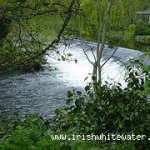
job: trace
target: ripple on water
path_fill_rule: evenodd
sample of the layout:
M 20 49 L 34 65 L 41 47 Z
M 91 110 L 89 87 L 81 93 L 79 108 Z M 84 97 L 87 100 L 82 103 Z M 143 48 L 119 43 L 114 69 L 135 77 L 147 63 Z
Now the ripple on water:
M 67 63 L 69 62 L 59 62 L 47 56 L 47 61 L 53 64 L 51 71 L 48 69 L 34 73 L 16 74 L 11 76 L 7 75 L 0 80 L 0 106 L 1 114 L 3 118 L 10 119 L 13 112 L 17 111 L 21 112 L 21 116 L 32 113 L 40 113 L 44 118 L 48 119 L 54 115 L 55 108 L 59 108 L 64 106 L 65 102 L 65 94 L 68 89 L 73 88 L 77 88 L 82 89 L 86 83 L 91 80 L 84 81 L 88 74 L 92 72 L 92 66 L 87 60 L 81 49 L 81 44 L 78 40 L 78 42 L 73 44 L 67 51 L 73 54 L 74 57 L 78 60 L 77 64 L 73 62 Z M 113 82 L 110 80 L 115 79 L 115 81 L 120 81 L 124 84 L 123 80 L 125 76 L 121 73 L 124 71 L 124 67 L 117 61 L 111 59 L 108 63 L 103 70 L 103 81 L 108 80 L 106 81 Z M 132 57 L 136 57 L 141 54 L 140 52 L 121 48 L 119 48 L 116 54 L 121 60 L 126 61 Z M 103 61 L 110 55 L 113 50 L 107 48 L 105 57 Z M 92 43 L 89 44 L 93 49 L 96 45 Z M 89 50 L 88 54 L 92 60 L 92 55 Z M 60 51 L 64 49 L 64 46 L 60 46 Z

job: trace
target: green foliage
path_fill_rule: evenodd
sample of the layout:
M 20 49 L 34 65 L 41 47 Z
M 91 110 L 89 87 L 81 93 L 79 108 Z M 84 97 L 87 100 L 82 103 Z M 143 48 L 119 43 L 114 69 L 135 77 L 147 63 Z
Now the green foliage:
M 11 70 L 15 69 L 23 71 L 36 71 L 42 69 L 42 65 L 46 62 L 44 58 L 43 57 L 43 56 L 33 59 L 29 59 L 32 58 L 38 53 L 31 51 L 27 52 L 21 51 L 19 49 L 12 46 L 3 46 L 2 48 L 1 46 L 0 53 L 0 70 L 2 71 L 10 69 Z
M 122 0 L 120 0 L 116 2 L 112 7 L 110 15 L 111 23 L 111 28 L 115 29 L 116 30 L 120 30 L 122 27 L 122 30 L 125 24 L 126 19 L 127 20 L 125 16 L 125 8 L 124 8 Z
M 131 69 L 133 68 L 129 68 L 129 76 L 126 81 L 127 81 L 127 88 L 123 89 L 121 88 L 120 84 L 113 86 L 106 85 L 100 86 L 96 85 L 96 97 L 92 89 L 92 84 L 87 85 L 85 88 L 86 94 L 82 93 L 78 91 L 69 92 L 67 103 L 73 102 L 74 105 L 70 105 L 66 108 L 62 110 L 57 110 L 56 115 L 53 119 L 54 123 L 53 128 L 59 129 L 59 132 L 68 133 L 89 134 L 93 133 L 97 135 L 103 133 L 107 134 L 108 133 L 122 133 L 129 134 L 133 133 L 136 135 L 146 135 L 148 138 L 150 134 L 150 123 L 149 119 L 150 109 L 150 104 L 147 97 L 147 92 L 148 88 L 147 84 L 149 84 L 149 76 L 147 71 L 143 71 L 143 76 L 146 72 L 146 78 L 144 79 L 141 73 L 139 74 L 140 69 L 137 71 Z M 149 145 L 149 141 L 146 139 L 140 143 L 135 141 L 134 146 L 138 149 L 142 148 L 143 149 L 148 149 Z
M 147 4 L 149 4 L 149 0 L 141 0 L 143 1 L 139 0 L 138 1 L 138 6 L 140 10 L 148 10 L 149 9 L 149 5 Z
M 56 109 L 55 112 L 56 114 L 49 122 L 44 120 L 36 114 L 26 117 L 24 121 L 16 121 L 8 125 L 9 131 L 6 130 L 7 127 L 0 124 L 1 130 L 0 149 L 5 150 L 24 150 L 28 149 L 35 150 L 67 150 L 65 149 L 72 150 L 125 150 L 123 149 L 132 150 L 140 149 L 148 150 L 150 142 L 146 138 L 142 141 L 90 141 L 78 140 L 74 141 L 62 140 L 53 140 L 51 135 L 58 135 L 63 134 L 69 136 L 73 134 L 76 135 L 83 135 L 94 134 L 96 135 L 112 133 L 115 134 L 125 134 L 146 135 L 148 138 L 150 134 L 150 104 L 147 96 L 150 92 L 150 82 L 149 65 L 145 66 L 137 60 L 128 67 L 127 87 L 123 89 L 120 84 L 112 85 L 107 84 L 100 86 L 96 84 L 94 86 L 95 91 L 93 91 L 93 84 L 88 84 L 85 88 L 85 92 L 77 91 L 75 90 L 67 92 L 67 107 L 63 109 Z
M 140 4 L 140 0 L 131 0 L 133 1 L 129 0 L 122 0 L 124 5 L 125 13 L 125 18 L 127 19 L 126 24 L 127 25 L 131 24 L 136 23 L 136 16 L 137 14 L 136 13 L 139 9 L 140 6 L 141 8 Z
M 106 84 L 101 86 L 90 84 L 85 87 L 85 92 L 77 91 L 67 91 L 67 107 L 63 109 L 58 109 L 55 111 L 56 115 L 49 122 L 45 121 L 40 117 L 36 115 L 29 116 L 22 122 L 18 121 L 8 126 L 9 130 L 7 131 L 3 122 L 0 122 L 0 149 L 5 150 L 24 150 L 28 149 L 39 150 L 55 150 L 59 149 L 64 150 L 84 150 L 82 149 L 96 150 L 100 149 L 105 150 L 122 150 L 127 149 L 132 150 L 136 149 L 147 150 L 150 145 L 148 140 L 140 141 L 122 142 L 115 142 L 71 141 L 56 141 L 51 139 L 51 134 L 59 134 L 63 133 L 69 135 L 73 133 L 76 134 L 97 134 L 106 133 L 142 134 L 148 137 L 150 134 L 150 104 L 148 100 L 148 94 L 150 93 L 149 66 L 142 66 L 144 71 L 141 75 L 141 67 L 136 71 L 129 67 L 129 76 L 126 81 L 127 83 L 127 88 L 123 89 L 120 84 L 114 85 L 110 85 Z M 59 0 L 35 0 L 31 1 L 27 0 L 14 0 L 4 4 L 0 0 L 0 8 L 3 8 L 5 13 L 0 14 L 0 69 L 4 70 L 8 68 L 12 68 L 23 69 L 27 71 L 38 70 L 45 62 L 42 54 L 40 57 L 33 59 L 36 55 L 41 53 L 41 49 L 45 46 L 44 42 L 55 39 L 67 14 L 66 10 L 69 4 L 67 0 L 63 1 Z M 136 12 L 140 6 L 138 0 L 131 1 L 129 0 L 117 0 L 113 2 L 109 18 L 110 27 L 106 28 L 110 30 L 107 36 L 108 42 L 112 45 L 119 45 L 124 29 L 126 29 L 125 36 L 125 40 L 120 44 L 125 44 L 127 47 L 134 48 L 134 35 L 150 35 L 150 28 L 149 24 L 141 24 L 135 25 Z M 64 33 L 66 37 L 72 35 L 92 40 L 96 40 L 98 28 L 101 23 L 98 14 L 97 4 L 96 1 L 86 0 L 78 1 L 73 9 L 73 16 L 71 21 Z M 101 11 L 102 15 L 106 15 L 108 0 L 101 0 Z M 144 74 L 146 77 L 142 78 Z M 145 5 L 140 7 L 146 7 Z
M 131 24 L 130 26 L 129 24 L 128 31 L 126 31 L 125 36 L 125 45 L 129 48 L 133 48 L 134 46 L 135 39 L 136 25 L 135 24 Z
M 4 2 L 1 4 L 0 2 L 0 9 L 2 9 L 0 15 L 0 47 L 2 45 L 4 37 L 5 39 L 7 35 L 10 31 L 11 22 L 12 22 L 10 15 L 10 11 L 7 9 L 9 9 L 9 5 L 6 5 L 6 6 L 3 4 Z
M 5 2 L 0 3 L 0 9 L 3 11 L 0 15 L 0 23 L 1 21 L 0 30 L 0 47 L 1 51 L 0 60 L 1 61 L 0 70 L 13 69 L 19 69 L 27 71 L 31 71 L 38 70 L 42 68 L 42 66 L 45 62 L 42 51 L 49 43 L 57 37 L 62 26 L 64 19 L 66 15 L 66 10 L 70 3 L 58 1 L 56 2 L 55 0 L 51 1 L 43 0 L 44 1 L 36 0 L 32 1 L 26 0 L 8 0 L 5 4 Z M 51 49 L 54 47 L 50 47 Z
M 137 23 L 137 28 L 135 34 L 138 35 L 150 35 L 150 24 L 146 23 L 139 23 L 138 25 Z
M 16 61 L 20 60 L 20 54 L 17 49 L 14 48 L 9 46 L 2 46 L 4 47 L 0 47 L 0 70 L 4 70 L 8 68 L 11 68 L 13 65 L 14 63 L 15 65 Z
M 35 150 L 41 150 L 45 149 L 46 150 L 48 149 L 55 150 L 59 149 L 59 146 L 58 141 L 51 140 L 50 136 L 48 136 L 48 133 L 51 132 L 47 129 L 48 127 L 47 123 L 36 114 L 34 115 L 28 116 L 24 122 L 19 122 L 15 123 L 15 126 L 13 126 L 13 130 L 9 133 L 8 137 L 3 138 L 0 142 L 0 149 L 5 150 L 28 150 L 26 149 Z
M 8 129 L 8 127 L 10 131 L 1 138 L 0 139 L 0 149 L 3 150 L 28 150 L 26 149 L 35 150 L 67 150 L 65 149 L 72 150 L 119 150 L 123 150 L 125 149 L 130 150 L 134 150 L 134 146 L 132 142 L 125 142 L 120 144 L 120 143 L 113 142 L 107 143 L 99 141 L 84 141 L 80 140 L 72 141 L 52 140 L 50 135 L 58 134 L 59 135 L 60 133 L 52 131 L 49 127 L 49 123 L 40 118 L 37 114 L 35 114 L 27 117 L 26 117 L 25 121 L 22 122 L 18 121 L 13 124 L 8 124 L 10 125 L 6 128 Z
M 124 37 L 124 33 L 121 31 L 111 31 L 107 33 L 107 37 L 106 38 L 107 42 L 110 47 L 115 46 L 124 46 L 125 45 L 124 42 L 125 44 Z
M 2 70 L 10 67 L 14 68 L 19 64 L 18 68 L 25 68 L 25 70 L 38 70 L 44 62 L 43 58 L 38 56 L 41 50 L 45 47 L 45 43 L 48 43 L 56 38 L 68 13 L 66 11 L 70 3 L 66 0 L 65 1 L 55 0 L 32 0 L 34 1 L 26 0 L 9 0 L 6 2 L 2 0 L 0 2 L 0 9 L 3 11 L 0 15 L 0 36 L 1 62 L 0 69 Z M 130 24 L 129 28 L 136 23 L 136 12 L 139 8 L 144 10 L 149 1 L 144 0 L 145 4 L 141 4 L 140 0 L 135 0 L 131 2 L 130 0 L 116 0 L 112 2 L 110 13 L 106 15 L 108 15 L 108 23 L 107 30 L 109 30 L 108 42 L 112 45 L 123 46 L 131 48 L 137 47 L 141 48 L 141 46 L 136 46 L 134 42 L 133 33 L 134 35 L 134 29 L 127 29 Z M 77 1 L 72 9 L 72 17 L 70 23 L 66 27 L 63 34 L 60 39 L 70 38 L 70 35 L 76 37 L 85 38 L 85 39 L 97 41 L 98 31 L 99 26 L 102 20 L 101 16 L 105 16 L 108 8 L 108 0 L 103 0 L 100 2 L 101 6 L 101 15 L 99 15 L 97 1 L 84 0 L 82 1 Z M 149 35 L 149 25 L 141 24 L 137 26 L 135 34 L 142 35 Z M 125 40 L 122 40 L 122 36 L 118 35 L 126 30 Z M 31 58 L 37 55 L 38 58 L 34 59 Z M 11 43 L 11 47 L 7 46 Z M 24 49 L 27 51 L 24 53 Z

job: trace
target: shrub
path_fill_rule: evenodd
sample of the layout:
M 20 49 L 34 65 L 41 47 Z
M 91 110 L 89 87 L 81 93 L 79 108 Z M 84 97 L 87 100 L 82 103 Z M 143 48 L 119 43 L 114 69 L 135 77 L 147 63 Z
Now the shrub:
M 0 70 L 2 71 L 10 69 L 11 70 L 19 70 L 27 72 L 30 71 L 37 71 L 41 69 L 42 69 L 42 65 L 46 63 L 46 61 L 43 55 L 39 56 L 37 56 L 39 52 L 29 51 L 27 52 L 19 49 L 12 46 L 5 45 L 5 46 L 0 47 Z
M 134 38 L 136 30 L 136 25 L 134 24 L 130 24 L 132 25 L 129 25 L 128 29 L 125 33 L 125 45 L 129 48 L 133 48 L 134 47 L 135 39 Z
M 5 137 L 0 141 L 0 149 L 3 150 L 28 150 L 26 149 L 35 150 L 58 150 L 59 148 L 59 146 L 58 141 L 51 140 L 50 136 L 48 136 L 48 126 L 46 121 L 45 121 L 40 117 L 36 114 L 35 114 L 27 117 L 24 122 L 20 122 L 20 121 L 13 124 L 12 128 L 12 131 Z
M 68 91 L 68 99 L 67 101 L 68 107 L 62 110 L 56 110 L 56 115 L 53 119 L 54 124 L 53 124 L 52 128 L 56 130 L 59 129 L 59 132 L 69 133 L 88 134 L 95 133 L 93 134 L 99 135 L 102 133 L 106 134 L 111 133 L 116 133 L 129 134 L 133 133 L 136 135 L 146 135 L 148 138 L 150 134 L 150 119 L 149 121 L 150 113 L 150 104 L 147 97 L 146 90 L 146 83 L 149 82 L 149 76 L 147 76 L 145 80 L 138 72 L 133 70 L 129 67 L 129 76 L 127 80 L 128 84 L 126 89 L 122 89 L 120 84 L 113 86 L 108 84 L 100 86 L 96 85 L 97 91 L 96 96 L 92 89 L 93 87 L 91 83 L 85 87 L 86 94 L 79 91 Z M 147 138 L 139 143 L 139 141 L 135 141 L 134 146 L 135 144 L 136 149 L 148 149 L 150 144 Z M 70 105 L 72 101 L 74 105 Z
M 135 34 L 138 35 L 150 35 L 150 23 L 140 23 L 138 24 L 137 25 L 137 26 Z
M 112 85 L 107 84 L 100 86 L 89 83 L 85 88 L 85 92 L 77 91 L 75 90 L 67 92 L 67 107 L 63 109 L 56 109 L 56 115 L 48 122 L 43 120 L 42 118 L 35 114 L 27 117 L 24 122 L 16 121 L 11 126 L 11 130 L 5 135 L 3 135 L 0 141 L 0 149 L 5 150 L 24 150 L 28 149 L 33 150 L 84 150 L 82 149 L 89 150 L 137 150 L 148 150 L 150 145 L 148 139 L 146 138 L 142 141 L 85 141 L 79 140 L 75 141 L 59 140 L 52 140 L 51 135 L 56 135 L 64 134 L 68 136 L 72 134 L 81 135 L 95 134 L 96 135 L 113 133 L 114 134 L 125 134 L 144 135 L 149 138 L 150 132 L 150 103 L 147 96 L 150 90 L 150 85 L 149 66 L 144 66 L 140 65 L 135 68 L 133 63 L 133 66 L 128 68 L 129 69 L 127 81 L 127 87 L 123 89 L 120 84 Z M 139 64 L 139 61 L 134 62 Z M 93 85 L 95 90 L 93 92 Z M 143 69 L 143 72 L 140 70 Z

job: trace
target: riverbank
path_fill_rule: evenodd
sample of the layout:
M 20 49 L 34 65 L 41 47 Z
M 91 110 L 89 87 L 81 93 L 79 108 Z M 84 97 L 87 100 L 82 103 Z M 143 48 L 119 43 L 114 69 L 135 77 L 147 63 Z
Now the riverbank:
M 128 148 L 131 150 L 137 150 L 142 149 L 148 150 L 150 144 L 149 139 L 150 131 L 149 120 L 150 104 L 147 99 L 146 92 L 150 86 L 146 86 L 149 80 L 149 77 L 146 78 L 144 82 L 140 82 L 142 78 L 137 78 L 137 71 L 135 75 L 134 72 L 131 68 L 129 78 L 125 81 L 128 83 L 126 88 L 122 90 L 121 85 L 111 86 L 108 84 L 102 85 L 101 87 L 97 87 L 98 93 L 94 95 L 91 84 L 87 85 L 84 93 L 78 90 L 68 91 L 66 99 L 67 106 L 62 109 L 55 109 L 55 115 L 48 121 L 43 120 L 40 116 L 36 114 L 27 116 L 24 121 L 14 120 L 14 123 L 8 123 L 3 129 L 2 133 L 0 129 L 0 148 L 3 150 L 12 149 L 12 148 L 21 150 L 32 149 L 62 150 L 79 150 L 85 148 L 88 150 L 103 150 L 104 148 L 107 150 L 123 150 Z M 112 135 L 119 136 L 117 140 L 103 140 L 96 138 L 101 135 L 108 137 Z M 129 138 L 126 140 L 121 140 L 120 134 Z M 138 136 L 138 139 L 132 138 L 133 136 L 136 137 Z M 142 140 L 139 139 L 141 136 L 144 137 Z M 88 136 L 90 135 L 95 135 L 94 137 Z M 5 130 L 8 128 L 10 130 Z
M 0 106 L 2 111 L 2 115 L 4 118 L 8 118 L 16 111 L 20 112 L 22 116 L 33 113 L 37 113 L 41 114 L 43 118 L 49 118 L 53 116 L 55 108 L 62 108 L 65 103 L 64 98 L 65 100 L 66 91 L 70 89 L 76 88 L 82 90 L 87 83 L 91 81 L 90 75 L 92 71 L 92 67 L 86 58 L 82 50 L 82 43 L 85 42 L 87 48 L 89 48 L 87 53 L 92 59 L 92 55 L 90 51 L 90 47 L 96 48 L 96 43 L 78 40 L 74 40 L 69 47 L 65 47 L 65 45 L 61 45 L 59 48 L 60 52 L 65 50 L 66 53 L 72 53 L 73 57 L 77 59 L 77 64 L 73 61 L 69 62 L 65 61 L 59 61 L 47 56 L 47 68 L 42 71 L 15 74 L 11 75 L 3 76 L 0 81 L 0 93 L 4 93 L 0 95 Z M 104 68 L 102 78 L 103 76 L 103 82 L 107 81 L 107 82 L 111 83 L 120 82 L 125 87 L 124 77 L 125 73 L 125 68 L 121 62 L 128 63 L 129 59 L 138 58 L 141 54 L 141 52 L 133 50 L 122 48 L 118 48 L 117 52 L 115 53 L 115 57 L 110 60 Z M 113 49 L 107 49 L 104 55 L 103 60 L 107 59 L 113 52 Z M 52 67 L 49 71 L 48 66 Z M 83 80 L 88 77 L 86 81 Z M 41 98 L 45 100 L 41 101 Z

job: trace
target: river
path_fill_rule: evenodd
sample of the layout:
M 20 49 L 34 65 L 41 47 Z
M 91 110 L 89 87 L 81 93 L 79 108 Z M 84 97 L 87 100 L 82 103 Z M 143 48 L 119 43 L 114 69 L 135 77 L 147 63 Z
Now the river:
M 25 74 L 21 73 L 2 75 L 0 77 L 0 115 L 5 119 L 11 119 L 13 112 L 20 112 L 20 116 L 23 117 L 28 114 L 35 113 L 39 113 L 43 118 L 48 119 L 52 117 L 56 108 L 60 108 L 64 107 L 65 103 L 65 94 L 67 90 L 75 88 L 83 90 L 84 86 L 89 82 L 90 82 L 90 78 L 84 81 L 85 78 L 91 76 L 89 75 L 92 71 L 92 66 L 87 60 L 85 55 L 82 50 L 83 41 L 78 40 L 74 40 L 68 48 L 63 45 L 58 46 L 58 50 L 61 52 L 65 51 L 73 54 L 73 57 L 77 59 L 77 64 L 73 61 L 67 62 L 69 61 L 56 61 L 58 60 L 48 56 L 46 58 L 48 63 L 45 70 L 41 71 L 32 73 L 27 73 Z M 125 66 L 120 62 L 128 63 L 129 59 L 135 58 L 139 57 L 142 53 L 138 51 L 124 48 L 119 48 L 115 54 L 116 58 L 112 58 L 104 67 L 102 73 L 103 83 L 104 81 L 113 82 L 120 82 L 125 87 L 125 81 L 124 83 L 125 75 Z M 87 50 L 87 53 L 92 60 L 92 56 L 91 49 L 96 49 L 96 44 L 92 42 L 84 42 L 85 46 Z M 106 48 L 103 57 L 103 62 L 113 53 L 114 49 Z

